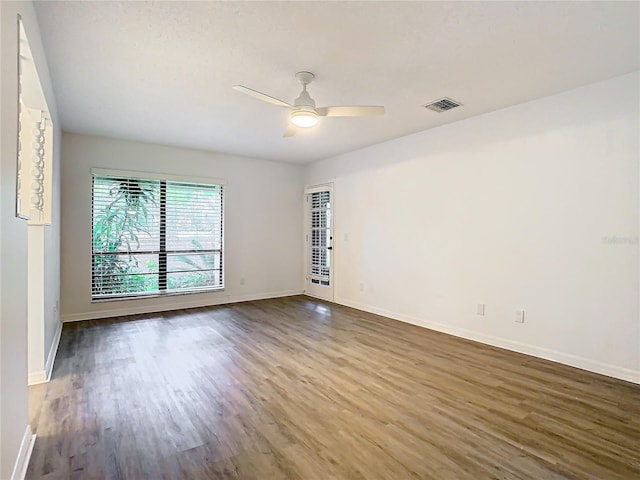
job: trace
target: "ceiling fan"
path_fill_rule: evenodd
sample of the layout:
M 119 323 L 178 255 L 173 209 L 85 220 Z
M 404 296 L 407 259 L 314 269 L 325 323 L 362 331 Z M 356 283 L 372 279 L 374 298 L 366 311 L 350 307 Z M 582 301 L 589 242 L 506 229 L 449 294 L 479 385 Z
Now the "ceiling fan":
M 315 77 L 313 73 L 302 71 L 295 75 L 302 86 L 302 91 L 292 104 L 283 101 L 271 96 L 241 85 L 231 87 L 235 90 L 253 97 L 280 107 L 288 108 L 290 111 L 289 118 L 291 123 L 284 133 L 283 137 L 289 137 L 295 135 L 296 131 L 295 127 L 308 128 L 315 126 L 318 122 L 319 118 L 324 116 L 331 117 L 352 117 L 375 116 L 384 114 L 384 106 L 342 106 L 316 107 L 315 102 L 311 97 L 307 91 L 307 86 Z

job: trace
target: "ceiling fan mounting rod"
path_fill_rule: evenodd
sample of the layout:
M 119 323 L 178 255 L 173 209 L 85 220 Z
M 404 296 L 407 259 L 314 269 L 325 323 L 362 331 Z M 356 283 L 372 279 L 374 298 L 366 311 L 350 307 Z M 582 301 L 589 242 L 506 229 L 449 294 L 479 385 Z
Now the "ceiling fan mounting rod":
M 296 77 L 302 85 L 302 91 L 298 97 L 294 101 L 294 110 L 304 110 L 311 111 L 314 116 L 316 115 L 315 108 L 315 101 L 312 99 L 307 91 L 307 85 L 315 78 L 314 74 L 304 71 L 296 73 Z

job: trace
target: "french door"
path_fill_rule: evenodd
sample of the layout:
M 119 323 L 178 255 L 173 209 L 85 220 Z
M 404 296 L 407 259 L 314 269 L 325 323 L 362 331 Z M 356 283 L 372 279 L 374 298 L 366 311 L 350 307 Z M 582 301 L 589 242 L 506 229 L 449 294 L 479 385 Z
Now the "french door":
M 306 193 L 306 280 L 305 293 L 312 296 L 332 301 L 334 289 L 333 281 L 333 184 L 327 184 L 307 188 Z

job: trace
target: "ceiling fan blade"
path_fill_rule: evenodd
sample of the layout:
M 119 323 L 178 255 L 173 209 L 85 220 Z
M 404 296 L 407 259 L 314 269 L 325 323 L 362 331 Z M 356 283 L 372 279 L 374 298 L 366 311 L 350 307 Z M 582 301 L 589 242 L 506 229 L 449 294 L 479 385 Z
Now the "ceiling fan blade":
M 332 106 L 328 107 L 322 107 L 316 108 L 316 111 L 319 116 L 348 117 L 375 116 L 384 114 L 385 110 L 383 106 Z
M 296 133 L 297 132 L 295 127 L 293 125 L 289 124 L 287 128 L 283 134 L 283 137 L 287 138 L 290 137 L 294 136 Z
M 277 106 L 286 107 L 291 107 L 291 105 L 274 97 L 268 95 L 249 88 L 241 85 L 236 85 L 231 88 L 237 91 L 248 95 L 260 100 L 270 103 Z

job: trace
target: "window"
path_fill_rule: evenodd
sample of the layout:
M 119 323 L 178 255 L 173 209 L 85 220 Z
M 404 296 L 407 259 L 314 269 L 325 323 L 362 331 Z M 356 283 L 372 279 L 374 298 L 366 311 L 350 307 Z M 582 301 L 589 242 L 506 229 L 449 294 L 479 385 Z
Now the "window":
M 92 221 L 92 299 L 125 298 L 223 289 L 224 284 L 223 265 L 223 182 L 205 183 L 150 174 L 134 174 L 130 172 L 111 172 L 93 169 Z

